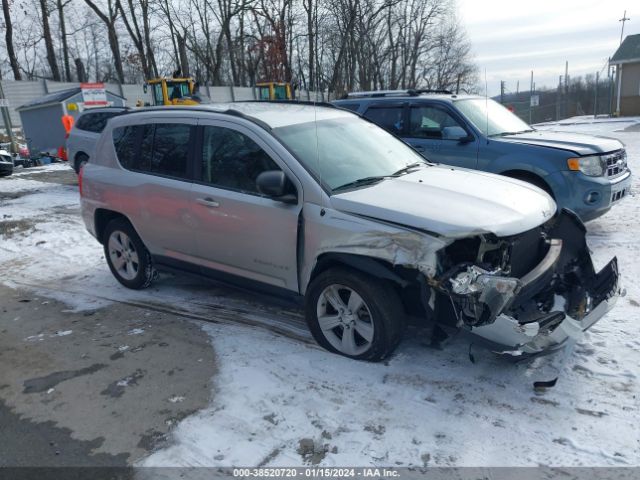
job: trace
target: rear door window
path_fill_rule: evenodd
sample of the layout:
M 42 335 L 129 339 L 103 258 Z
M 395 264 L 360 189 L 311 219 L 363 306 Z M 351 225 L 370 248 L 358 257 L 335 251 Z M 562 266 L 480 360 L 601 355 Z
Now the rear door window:
M 114 144 L 119 162 L 124 168 L 137 171 L 180 179 L 190 179 L 192 168 L 190 168 L 191 147 L 195 138 L 195 126 L 179 123 L 159 123 L 114 128 L 113 135 Z
M 145 172 L 185 179 L 189 178 L 189 158 L 191 131 L 192 127 L 187 124 L 164 123 L 144 125 L 143 130 L 138 170 Z
M 364 116 L 366 118 L 392 133 L 399 135 L 403 133 L 404 129 L 404 108 L 401 104 L 396 106 L 373 106 L 367 109 Z

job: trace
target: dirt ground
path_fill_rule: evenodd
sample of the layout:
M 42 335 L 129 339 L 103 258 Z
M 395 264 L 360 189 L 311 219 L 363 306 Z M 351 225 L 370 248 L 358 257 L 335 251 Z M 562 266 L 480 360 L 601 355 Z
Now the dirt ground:
M 130 465 L 164 443 L 173 427 L 184 417 L 210 403 L 211 379 L 216 371 L 216 360 L 209 339 L 197 322 L 169 314 L 121 305 L 78 313 L 70 311 L 64 304 L 23 291 L 0 286 L 0 447 L 0 466 L 121 466 Z

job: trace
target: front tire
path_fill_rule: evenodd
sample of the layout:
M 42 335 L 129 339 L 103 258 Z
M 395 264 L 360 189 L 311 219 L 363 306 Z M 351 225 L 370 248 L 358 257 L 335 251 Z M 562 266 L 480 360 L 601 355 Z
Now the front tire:
M 354 359 L 372 361 L 381 361 L 392 353 L 400 342 L 405 326 L 405 316 L 400 299 L 391 285 L 376 278 L 345 268 L 333 268 L 319 274 L 311 283 L 305 298 L 305 315 L 310 331 L 319 345 L 332 352 Z
M 154 276 L 154 271 L 151 256 L 149 252 L 130 223 L 123 218 L 117 218 L 108 223 L 104 235 L 104 252 L 109 268 L 116 279 L 124 286 L 131 289 L 143 289 L 150 285 Z

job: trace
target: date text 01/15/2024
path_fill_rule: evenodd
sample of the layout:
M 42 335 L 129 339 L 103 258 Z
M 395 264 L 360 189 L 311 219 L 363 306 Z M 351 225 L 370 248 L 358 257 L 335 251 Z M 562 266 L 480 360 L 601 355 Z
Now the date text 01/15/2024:
M 400 472 L 394 469 L 380 468 L 325 468 L 321 467 L 297 468 L 237 468 L 233 469 L 233 476 L 237 478 L 254 478 L 267 477 L 294 478 L 298 477 L 303 478 L 315 478 L 319 477 L 330 478 L 392 478 L 400 476 Z

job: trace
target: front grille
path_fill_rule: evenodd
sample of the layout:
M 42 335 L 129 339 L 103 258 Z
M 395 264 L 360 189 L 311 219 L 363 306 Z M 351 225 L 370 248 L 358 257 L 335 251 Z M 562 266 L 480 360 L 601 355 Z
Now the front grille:
M 603 155 L 602 157 L 606 163 L 606 176 L 610 178 L 616 177 L 621 175 L 627 171 L 627 155 L 625 149 L 621 149 L 611 153 Z
M 611 201 L 612 203 L 620 200 L 625 197 L 625 196 L 628 192 L 627 189 L 622 189 L 622 190 L 612 193 L 611 197 Z

